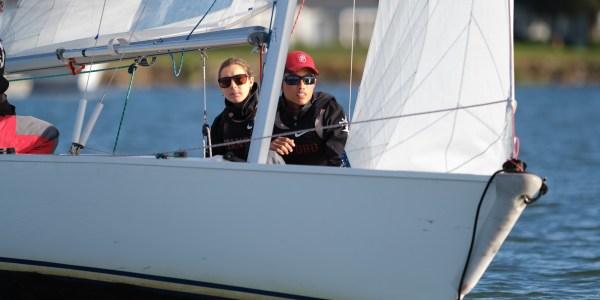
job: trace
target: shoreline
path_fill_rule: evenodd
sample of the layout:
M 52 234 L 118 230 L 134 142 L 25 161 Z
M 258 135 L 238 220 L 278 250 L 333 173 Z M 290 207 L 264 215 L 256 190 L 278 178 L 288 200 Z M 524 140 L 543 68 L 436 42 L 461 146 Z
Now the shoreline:
M 550 85 L 579 86 L 600 85 L 600 48 L 595 47 L 581 48 L 566 47 L 535 44 L 524 44 L 516 43 L 514 51 L 514 61 L 515 81 L 516 85 Z M 134 79 L 134 84 L 141 87 L 148 86 L 179 86 L 184 85 L 195 86 L 202 85 L 205 76 L 207 84 L 215 84 L 218 69 L 222 61 L 231 56 L 239 57 L 248 61 L 254 70 L 254 76 L 259 77 L 257 70 L 260 63 L 260 58 L 258 54 L 252 52 L 252 48 L 248 46 L 229 49 L 223 49 L 208 51 L 204 75 L 204 66 L 199 52 L 174 53 L 172 58 L 168 55 L 159 56 L 155 64 L 149 67 L 138 67 Z M 299 46 L 291 46 L 291 50 L 300 49 L 312 55 L 320 74 L 319 80 L 330 82 L 349 82 L 351 75 L 353 84 L 360 84 L 367 54 L 367 48 L 355 48 L 352 64 L 354 72 L 350 75 L 350 50 L 339 47 L 324 47 L 311 49 Z M 116 72 L 113 83 L 120 87 L 128 86 L 131 75 L 124 69 Z M 105 72 L 102 79 L 102 83 L 108 83 L 113 72 Z M 180 76 L 174 76 L 175 70 L 179 70 L 180 60 L 183 60 Z

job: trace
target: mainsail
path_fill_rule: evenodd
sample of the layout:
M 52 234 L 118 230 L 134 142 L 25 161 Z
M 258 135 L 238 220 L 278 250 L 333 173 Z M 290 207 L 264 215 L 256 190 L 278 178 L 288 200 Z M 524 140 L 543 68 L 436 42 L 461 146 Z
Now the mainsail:
M 447 173 L 490 174 L 501 168 L 502 163 L 511 156 L 513 149 L 513 122 L 514 92 L 512 60 L 512 0 L 463 0 L 457 1 L 381 0 L 356 106 L 346 150 L 353 167 L 376 169 L 429 171 Z
M 71 49 L 104 46 L 113 38 L 122 38 L 130 43 L 147 40 L 189 35 L 192 31 L 198 33 L 230 28 L 272 7 L 272 0 L 219 1 L 211 0 L 110 0 L 98 1 L 76 0 L 20 0 L 10 18 L 0 31 L 1 37 L 9 58 L 17 58 L 21 56 L 51 52 L 61 48 Z

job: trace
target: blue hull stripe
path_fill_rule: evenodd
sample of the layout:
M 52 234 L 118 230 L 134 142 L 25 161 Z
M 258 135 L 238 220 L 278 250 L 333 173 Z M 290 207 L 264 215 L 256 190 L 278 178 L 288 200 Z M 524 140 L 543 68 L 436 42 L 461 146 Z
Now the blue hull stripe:
M 30 260 L 0 257 L 0 262 L 3 262 L 16 264 L 37 266 L 81 271 L 130 277 L 135 278 L 159 281 L 194 286 L 230 291 L 275 297 L 294 299 L 322 299 L 320 298 L 316 298 L 289 294 L 262 290 L 247 288 L 211 283 L 191 280 L 160 276 L 113 270 L 64 264 Z

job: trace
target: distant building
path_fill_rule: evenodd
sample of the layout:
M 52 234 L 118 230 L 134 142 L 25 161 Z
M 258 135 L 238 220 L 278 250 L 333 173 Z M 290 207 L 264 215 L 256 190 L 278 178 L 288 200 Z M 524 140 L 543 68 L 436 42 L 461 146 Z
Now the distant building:
M 355 45 L 359 45 L 367 47 L 370 41 L 377 11 L 378 0 L 356 0 L 356 7 L 354 11 L 352 6 L 354 1 L 346 0 L 326 0 L 322 1 L 306 1 L 302 9 L 291 39 L 291 43 L 296 44 L 302 44 L 308 46 L 339 45 L 350 48 L 352 39 L 352 23 L 354 20 Z M 268 26 L 270 17 L 270 12 L 261 15 L 263 26 Z M 295 17 L 300 9 L 301 1 L 298 1 L 298 5 Z
M 305 5 L 302 11 L 297 26 L 297 36 L 294 36 L 292 42 L 296 43 L 300 43 L 311 46 L 322 45 L 338 45 L 350 47 L 352 39 L 352 24 L 354 20 L 354 28 L 355 44 L 363 46 L 368 46 L 372 34 L 379 0 L 357 0 L 355 9 L 352 8 L 353 1 L 331 0 L 323 1 L 311 2 L 309 7 Z
M 600 41 L 600 26 L 598 22 L 599 15 L 592 13 L 595 17 L 580 13 L 574 13 L 568 14 L 562 11 L 554 12 L 539 12 L 528 6 L 516 1 L 514 11 L 514 31 L 515 39 L 520 40 L 544 43 L 579 45 L 585 45 L 589 43 L 596 43 Z

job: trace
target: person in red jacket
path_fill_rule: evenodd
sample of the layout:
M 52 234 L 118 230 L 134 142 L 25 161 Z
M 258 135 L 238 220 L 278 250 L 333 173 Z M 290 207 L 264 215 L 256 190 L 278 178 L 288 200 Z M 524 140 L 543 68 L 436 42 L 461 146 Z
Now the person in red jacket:
M 16 116 L 14 106 L 10 105 L 6 99 L 6 95 L 2 93 L 0 100 L 0 153 L 33 154 L 52 154 L 58 145 L 59 131 L 51 124 L 42 120 L 29 116 Z
M 51 124 L 42 120 L 29 116 L 17 116 L 15 112 L 15 107 L 8 102 L 7 97 L 5 93 L 8 89 L 9 83 L 4 76 L 5 51 L 0 40 L 0 154 L 50 154 L 54 152 L 58 143 L 59 133 L 57 129 Z

